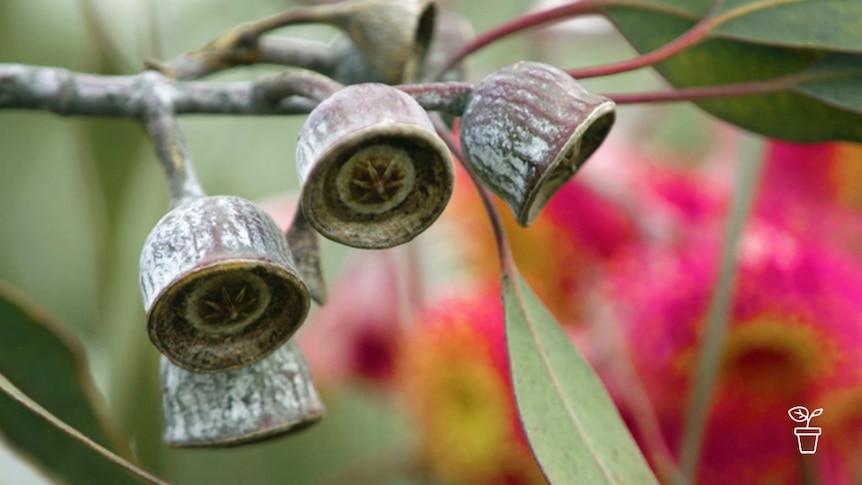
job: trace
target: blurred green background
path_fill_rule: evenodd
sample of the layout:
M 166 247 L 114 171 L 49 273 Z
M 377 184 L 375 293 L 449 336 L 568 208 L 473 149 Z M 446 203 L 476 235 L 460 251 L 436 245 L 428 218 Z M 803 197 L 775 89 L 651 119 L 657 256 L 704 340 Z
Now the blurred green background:
M 129 442 L 147 469 L 179 484 L 234 483 L 355 483 L 349 479 L 338 481 L 344 470 L 393 466 L 392 450 L 410 449 L 410 427 L 385 398 L 361 386 L 323 393 L 329 413 L 322 423 L 294 437 L 231 450 L 187 451 L 166 449 L 160 442 L 161 422 L 157 372 L 157 352 L 147 339 L 137 280 L 139 251 L 148 232 L 167 208 L 167 193 L 159 165 L 138 124 L 125 120 L 66 118 L 40 112 L 0 111 L 0 278 L 25 292 L 72 327 L 85 345 L 93 375 Z M 145 57 L 169 58 L 201 45 L 228 27 L 275 13 L 295 5 L 284 1 L 167 0 L 6 0 L 0 1 L 0 61 L 61 67 L 84 72 L 127 74 L 139 71 Z M 298 185 L 293 166 L 294 144 L 302 117 L 189 117 L 181 119 L 202 183 L 209 194 L 233 194 L 254 200 L 294 189 Z M 473 55 L 470 72 L 473 79 L 499 66 L 524 58 L 543 60 L 565 68 L 628 57 L 632 51 L 605 26 L 574 33 L 558 29 L 538 35 L 519 35 Z M 658 140 L 686 141 L 677 147 L 697 149 L 704 117 L 688 106 L 653 108 L 650 116 L 671 121 L 652 130 Z M 442 4 L 468 17 L 478 33 L 536 7 L 532 2 L 463 1 Z M 588 82 L 596 91 L 611 92 L 661 85 L 649 72 Z M 286 29 L 281 34 L 325 40 L 336 34 L 331 28 L 302 26 Z M 249 78 L 275 68 L 259 66 L 216 77 L 214 81 Z M 407 469 L 391 483 L 431 483 L 430 479 Z M 0 483 L 22 483 L 18 468 L 0 466 Z M 327 274 L 337 275 L 340 251 L 327 244 Z M 624 108 L 619 124 L 636 123 L 643 108 Z

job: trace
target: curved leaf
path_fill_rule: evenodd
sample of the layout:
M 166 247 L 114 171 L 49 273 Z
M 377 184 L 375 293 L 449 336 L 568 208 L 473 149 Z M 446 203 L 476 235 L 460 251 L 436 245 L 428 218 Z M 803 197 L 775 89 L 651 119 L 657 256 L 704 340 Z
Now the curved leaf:
M 749 96 L 696 101 L 695 103 L 711 114 L 749 130 L 771 137 L 800 142 L 812 142 L 839 139 L 862 142 L 862 113 L 858 110 L 860 87 L 857 76 L 827 76 L 823 79 L 807 82 L 781 92 Z M 849 69 L 862 56 L 846 54 L 828 54 L 824 51 L 787 48 L 728 39 L 713 38 L 682 52 L 655 66 L 656 70 L 674 86 L 680 88 L 763 81 L 822 70 Z M 639 52 L 650 52 L 673 40 L 693 27 L 697 21 L 658 10 L 616 7 L 607 9 L 606 13 Z
M 732 38 L 766 44 L 811 49 L 818 49 L 853 52 L 862 52 L 862 29 L 859 24 L 862 14 L 862 2 L 856 0 L 726 0 L 718 4 L 713 16 L 719 19 L 720 25 L 713 29 L 711 35 Z
M 696 21 L 708 15 L 714 4 L 714 0 L 635 0 L 633 1 L 625 2 L 625 8 L 631 8 L 639 10 L 653 10 L 661 12 L 665 14 L 690 19 Z
M 0 281 L 0 373 L 16 387 L 63 421 L 103 445 L 113 449 L 128 458 L 131 454 L 101 411 L 103 406 L 88 371 L 81 346 L 68 330 L 38 309 L 18 292 Z M 11 446 L 30 458 L 50 475 L 71 484 L 116 483 L 138 483 L 132 477 L 88 447 L 70 437 L 5 394 L 0 392 L 0 436 Z
M 627 2 L 625 7 L 615 7 L 611 10 L 651 11 L 696 21 L 707 17 L 711 19 L 709 38 L 729 38 L 754 43 L 788 47 L 850 52 L 862 52 L 862 31 L 857 24 L 862 15 L 862 2 L 856 0 L 635 0 Z
M 862 115 L 862 55 L 836 54 L 831 54 L 808 69 L 805 74 L 811 74 L 814 79 L 800 83 L 797 87 L 797 91 L 801 92 L 826 104 L 851 112 Z
M 507 341 L 514 390 L 521 420 L 531 447 L 547 479 L 553 484 L 641 484 L 658 483 L 627 429 L 603 385 L 590 366 L 572 344 L 548 310 L 542 304 L 517 272 L 513 270 L 511 275 L 504 276 L 502 285 Z

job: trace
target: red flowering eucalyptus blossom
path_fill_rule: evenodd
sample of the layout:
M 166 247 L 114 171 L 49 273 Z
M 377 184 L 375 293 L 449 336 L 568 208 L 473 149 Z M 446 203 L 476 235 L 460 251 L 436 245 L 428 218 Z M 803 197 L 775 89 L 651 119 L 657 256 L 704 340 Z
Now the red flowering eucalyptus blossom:
M 518 420 L 510 383 L 504 335 L 502 309 L 497 288 L 490 288 L 485 292 L 460 296 L 441 301 L 427 312 L 410 328 L 399 364 L 399 378 L 408 412 L 414 416 L 419 438 L 422 461 L 433 473 L 448 483 L 485 485 L 500 484 L 519 485 L 545 483 L 529 451 Z
M 351 380 L 359 380 L 379 385 L 387 385 L 393 376 L 395 361 L 400 350 L 403 323 L 401 289 L 398 279 L 398 268 L 392 252 L 367 252 L 349 262 L 347 266 L 333 286 L 329 303 L 317 309 L 298 335 L 316 377 L 324 387 L 335 387 Z
M 563 323 L 581 323 L 586 316 L 585 301 L 586 291 L 599 274 L 601 265 L 611 260 L 635 235 L 635 224 L 625 211 L 574 177 L 559 190 L 528 228 L 517 225 L 514 216 L 506 204 L 494 197 L 498 211 L 502 218 L 516 262 L 523 276 L 555 316 Z M 472 271 L 472 275 L 487 284 L 492 284 L 499 279 L 500 271 L 493 234 L 483 207 L 471 183 L 461 167 L 456 165 L 456 185 L 449 207 L 442 217 L 442 221 L 464 244 L 458 248 Z
M 758 214 L 798 234 L 813 233 L 826 233 L 830 235 L 828 243 L 848 246 L 858 253 L 862 244 L 862 163 L 862 145 L 849 143 L 827 143 L 807 145 L 773 141 L 767 147 L 763 181 L 755 209 Z
M 862 361 L 857 357 L 862 351 L 862 274 L 852 260 L 811 238 L 803 239 L 766 220 L 754 219 L 743 234 L 738 259 L 738 277 L 730 315 L 731 325 L 722 349 L 720 376 L 709 416 L 700 463 L 699 483 L 802 483 L 806 473 L 819 473 L 832 484 L 850 480 L 847 464 L 831 441 L 847 434 L 842 428 L 855 419 L 858 430 L 859 413 L 852 413 L 844 423 L 823 419 L 823 444 L 813 464 L 805 465 L 798 451 L 792 425 L 785 412 L 799 403 L 824 408 L 824 418 L 831 410 L 823 403 L 839 389 L 856 391 L 862 388 Z M 651 250 L 649 258 L 637 257 L 618 277 L 616 301 L 627 309 L 624 320 L 632 356 L 671 449 L 678 452 L 707 312 L 715 288 L 720 242 L 704 238 L 673 251 Z

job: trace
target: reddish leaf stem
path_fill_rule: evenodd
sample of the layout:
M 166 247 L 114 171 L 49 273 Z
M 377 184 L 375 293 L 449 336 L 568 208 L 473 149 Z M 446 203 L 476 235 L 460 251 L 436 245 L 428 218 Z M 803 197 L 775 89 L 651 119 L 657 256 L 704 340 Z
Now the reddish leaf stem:
M 467 56 L 480 49 L 492 43 L 517 32 L 544 24 L 564 21 L 570 18 L 584 14 L 599 13 L 602 8 L 621 3 L 614 0 L 582 0 L 543 11 L 521 16 L 479 35 L 462 46 L 460 50 L 456 52 L 440 71 L 445 72 Z
M 581 79 L 611 75 L 647 67 L 665 60 L 699 43 L 705 39 L 715 24 L 712 18 L 706 17 L 689 30 L 673 41 L 649 53 L 634 58 L 619 62 L 581 68 L 570 69 L 566 72 L 574 78 Z
M 637 93 L 626 93 L 604 94 L 618 104 L 657 103 L 666 102 L 689 101 L 703 99 L 754 95 L 772 93 L 788 89 L 805 79 L 799 76 L 788 76 L 765 81 L 752 82 L 678 89 L 674 90 Z

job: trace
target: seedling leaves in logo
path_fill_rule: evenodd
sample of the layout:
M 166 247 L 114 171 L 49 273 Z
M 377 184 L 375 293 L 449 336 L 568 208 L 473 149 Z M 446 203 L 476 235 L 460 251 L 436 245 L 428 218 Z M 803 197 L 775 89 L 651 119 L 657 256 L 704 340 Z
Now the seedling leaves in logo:
M 817 427 L 810 427 L 810 422 L 813 418 L 822 414 L 823 408 L 818 408 L 809 413 L 808 409 L 803 406 L 796 406 L 788 410 L 788 415 L 796 422 L 800 423 L 805 422 L 805 427 L 794 427 L 794 433 L 797 437 L 800 454 L 813 454 L 816 452 L 819 436 L 821 433 L 821 428 Z

